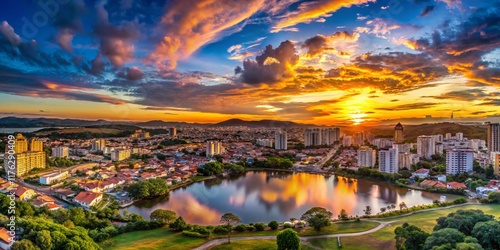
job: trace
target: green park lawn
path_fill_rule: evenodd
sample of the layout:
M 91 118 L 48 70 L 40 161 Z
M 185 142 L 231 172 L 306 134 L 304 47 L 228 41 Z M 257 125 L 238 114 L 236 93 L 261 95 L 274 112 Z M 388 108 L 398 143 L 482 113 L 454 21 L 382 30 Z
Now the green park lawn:
M 160 229 L 132 232 L 123 234 L 105 241 L 101 245 L 102 249 L 119 250 L 159 250 L 167 249 L 170 250 L 182 250 L 194 248 L 204 243 L 205 239 L 196 238 L 192 238 L 184 236 L 180 233 L 175 232 L 162 228 Z
M 227 243 L 210 248 L 212 250 L 221 250 L 240 249 L 249 249 L 270 250 L 274 250 L 277 248 L 276 241 L 274 240 L 264 240 L 254 241 L 251 240 L 247 241 L 233 241 L 229 244 Z
M 436 219 L 447 215 L 452 212 L 462 209 L 477 209 L 481 210 L 486 214 L 490 214 L 500 218 L 500 204 L 494 205 L 468 205 L 457 207 L 431 211 L 420 211 L 414 214 L 401 216 L 397 217 L 379 218 L 376 220 L 385 221 L 395 221 L 395 222 L 371 234 L 359 236 L 347 237 L 341 237 L 342 249 L 352 250 L 363 249 L 382 249 L 386 250 L 395 249 L 394 231 L 396 227 L 400 226 L 404 223 L 414 224 L 426 231 L 431 232 L 436 223 Z M 336 249 L 336 239 L 315 239 L 308 242 L 312 245 L 324 249 Z
M 347 250 L 370 249 L 382 249 L 386 250 L 395 249 L 394 233 L 394 229 L 406 222 L 416 225 L 426 231 L 431 232 L 436 223 L 436 219 L 461 209 L 479 209 L 496 217 L 500 217 L 500 205 L 467 205 L 463 206 L 431 211 L 420 211 L 415 214 L 384 218 L 378 218 L 375 220 L 386 221 L 395 221 L 374 233 L 360 236 L 346 237 L 341 237 L 342 249 Z M 151 230 L 126 233 L 118 236 L 101 243 L 102 249 L 120 250 L 145 249 L 169 249 L 173 250 L 190 249 L 201 245 L 207 241 L 204 239 L 186 237 L 179 233 L 173 232 L 168 229 L 163 228 Z M 379 223 L 368 221 L 337 222 L 317 233 L 312 228 L 301 229 L 297 229 L 300 236 L 361 232 L 376 227 Z M 230 245 L 226 244 L 211 248 L 214 249 L 276 249 L 275 240 L 249 240 L 247 241 L 233 241 Z M 302 249 L 306 250 L 311 249 L 310 245 L 321 249 L 337 249 L 337 238 L 326 238 L 322 239 L 312 239 L 302 244 Z M 275 236 L 280 230 L 266 230 L 264 231 L 232 233 L 232 237 L 256 236 Z M 224 237 L 214 235 L 211 239 Z

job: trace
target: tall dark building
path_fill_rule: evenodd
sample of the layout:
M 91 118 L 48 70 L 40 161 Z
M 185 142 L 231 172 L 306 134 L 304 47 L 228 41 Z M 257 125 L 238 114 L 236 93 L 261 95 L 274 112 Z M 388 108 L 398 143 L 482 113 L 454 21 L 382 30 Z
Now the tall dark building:
M 397 143 L 403 143 L 404 139 L 404 132 L 403 125 L 400 123 L 399 123 L 395 126 L 394 131 L 394 142 Z
M 490 152 L 500 152 L 500 123 L 489 123 L 488 121 L 487 126 L 488 124 L 487 133 L 487 147 Z

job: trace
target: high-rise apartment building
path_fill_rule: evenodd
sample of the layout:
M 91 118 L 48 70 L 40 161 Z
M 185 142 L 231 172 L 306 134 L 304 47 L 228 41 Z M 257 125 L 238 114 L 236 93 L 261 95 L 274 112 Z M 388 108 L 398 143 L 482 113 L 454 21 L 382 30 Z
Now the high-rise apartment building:
M 343 138 L 342 145 L 345 147 L 350 147 L 352 144 L 352 137 L 350 136 L 344 136 Z
M 30 142 L 30 151 L 38 152 L 39 151 L 43 151 L 43 142 L 37 138 L 32 138 Z
M 364 141 L 365 137 L 363 132 L 355 132 L 352 137 L 353 139 L 353 143 L 355 146 L 359 146 L 364 145 Z
M 334 137 L 334 141 L 336 142 L 340 141 L 340 128 L 334 127 L 336 128 L 333 128 Z
M 146 131 L 144 131 L 141 129 L 137 130 L 136 130 L 134 134 L 131 135 L 131 138 L 148 138 L 150 137 L 150 133 Z
M 404 129 L 402 124 L 400 123 L 399 123 L 395 126 L 394 131 L 394 142 L 397 143 L 403 143 L 404 139 Z
M 357 154 L 358 166 L 361 167 L 372 167 L 375 165 L 376 161 L 376 150 L 370 148 L 365 146 L 358 148 Z
M 32 145 L 29 145 L 26 137 L 21 134 L 17 134 L 15 140 L 15 155 L 14 153 L 15 161 L 15 170 L 16 176 L 21 176 L 27 173 L 31 170 L 37 168 L 46 168 L 46 160 L 45 153 L 43 150 L 43 142 L 35 138 L 31 140 Z M 7 164 L 8 161 L 4 161 L 4 168 L 8 167 Z M 30 149 L 28 151 L 28 145 Z M 13 169 L 7 169 L 11 171 Z
M 494 169 L 494 173 L 496 176 L 500 176 L 500 152 L 492 152 L 491 155 L 491 161 Z
M 417 137 L 417 153 L 420 157 L 424 157 L 425 158 L 430 159 L 432 155 L 436 153 L 434 136 L 429 136 L 423 135 Z
M 125 160 L 131 157 L 131 150 L 129 149 L 117 149 L 111 152 L 111 160 L 114 161 L 120 161 Z
M 55 157 L 69 157 L 69 148 L 65 146 L 59 146 L 57 147 L 53 147 L 52 150 L 52 156 Z
M 488 124 L 487 131 L 487 145 L 489 152 L 500 152 L 500 123 L 489 123 L 488 121 L 487 126 Z
M 473 169 L 473 156 L 474 152 L 470 149 L 455 149 L 451 150 L 446 150 L 446 173 L 452 175 L 471 172 Z
M 256 144 L 260 146 L 267 147 L 273 147 L 273 140 L 271 139 L 256 139 Z
M 399 154 L 397 149 L 391 148 L 390 149 L 380 150 L 378 155 L 379 157 L 379 170 L 380 172 L 391 173 L 397 173 L 399 169 L 399 162 L 398 164 L 399 158 Z
M 22 153 L 28 151 L 28 142 L 27 138 L 20 134 L 20 133 L 16 135 L 15 142 L 15 152 L 18 153 Z
M 456 140 L 461 141 L 464 139 L 463 133 L 461 132 L 457 132 L 455 136 Z
M 305 139 L 305 146 L 315 146 L 322 145 L 322 133 L 321 129 L 317 128 L 310 128 L 305 130 L 305 135 L 304 133 Z
M 103 139 L 97 139 L 92 142 L 92 151 L 103 151 L 106 145 L 106 141 Z
M 171 127 L 173 128 L 169 128 L 169 134 L 171 137 L 175 137 L 177 135 L 177 131 L 175 127 Z
M 451 133 L 446 133 L 445 136 L 444 140 L 445 138 L 446 142 L 447 140 L 451 140 L 452 138 L 452 137 Z
M 331 145 L 335 143 L 336 139 L 336 133 L 334 128 L 325 128 L 324 130 L 323 128 L 321 134 L 322 132 L 321 138 L 322 142 L 320 143 L 323 145 Z
M 280 150 L 287 150 L 287 142 L 288 144 L 287 132 L 285 131 L 279 131 L 275 133 L 275 149 Z
M 206 154 L 207 156 L 211 156 L 218 155 L 222 154 L 224 150 L 222 146 L 222 142 L 218 141 L 207 141 Z

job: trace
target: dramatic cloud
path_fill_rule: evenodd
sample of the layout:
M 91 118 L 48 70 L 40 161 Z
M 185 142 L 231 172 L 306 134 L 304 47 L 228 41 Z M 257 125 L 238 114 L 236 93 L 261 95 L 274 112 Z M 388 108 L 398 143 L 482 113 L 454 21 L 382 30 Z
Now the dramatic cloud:
M 100 39 L 100 51 L 102 56 L 106 56 L 115 67 L 117 67 L 133 59 L 134 46 L 129 43 L 139 37 L 139 31 L 135 24 L 131 22 L 124 22 L 119 26 L 110 25 L 108 18 L 108 13 L 104 7 L 107 1 L 102 1 L 96 5 L 97 18 L 97 22 L 94 28 L 94 32 Z
M 268 45 L 262 54 L 256 57 L 255 61 L 253 60 L 245 60 L 243 63 L 243 68 L 238 66 L 235 70 L 235 74 L 241 74 L 241 81 L 248 84 L 257 84 L 266 83 L 270 84 L 275 83 L 283 79 L 293 76 L 293 71 L 290 67 L 297 64 L 299 57 L 297 54 L 294 44 L 289 41 L 284 41 L 275 49 L 273 49 L 272 45 Z
M 270 32 L 278 32 L 286 28 L 294 26 L 300 23 L 308 23 L 318 18 L 325 17 L 329 17 L 330 13 L 336 12 L 338 10 L 342 8 L 348 8 L 354 5 L 358 5 L 367 3 L 371 2 L 375 2 L 375 0 L 332 0 L 328 1 L 324 1 L 308 2 L 301 3 L 298 7 L 296 11 L 289 12 L 281 18 L 282 19 L 275 24 Z
M 85 12 L 85 3 L 81 0 L 74 0 L 69 3 L 65 5 L 61 5 L 60 9 L 54 18 L 55 20 L 53 24 L 58 31 L 56 35 L 54 36 L 54 40 L 65 50 L 69 52 L 73 51 L 72 42 L 74 35 L 78 33 L 83 31 L 83 25 L 81 17 Z
M 18 46 L 21 42 L 21 39 L 19 35 L 15 33 L 14 29 L 10 26 L 8 22 L 4 21 L 3 20 L 0 24 L 0 34 L 14 46 Z
M 399 52 L 391 52 L 386 54 L 372 54 L 368 53 L 355 58 L 351 64 L 347 64 L 330 70 L 327 74 L 324 82 L 341 89 L 357 88 L 369 86 L 378 88 L 388 93 L 392 93 L 401 91 L 405 91 L 421 87 L 424 84 L 438 79 L 449 74 L 446 67 L 442 66 L 431 57 L 423 54 L 414 54 Z
M 415 103 L 399 105 L 385 108 L 376 108 L 376 110 L 387 111 L 397 111 L 406 110 L 425 109 L 430 108 L 435 106 L 439 104 L 437 103 L 432 103 L 424 102 L 422 103 Z
M 330 36 L 324 36 L 319 34 L 313 37 L 308 39 L 302 44 L 302 48 L 307 48 L 307 55 L 311 57 L 324 52 L 328 50 L 335 50 L 334 46 L 342 42 L 348 42 L 352 43 L 357 41 L 359 37 L 359 33 L 350 33 L 346 31 L 339 31 Z
M 454 27 L 444 23 L 442 30 L 436 30 L 430 38 L 425 38 L 409 41 L 410 47 L 431 54 L 434 58 L 438 59 L 447 66 L 450 71 L 461 74 L 472 80 L 486 84 L 500 86 L 500 67 L 495 63 L 489 62 L 484 60 L 484 56 L 500 47 L 500 36 L 497 25 L 500 21 L 500 3 L 497 4 L 488 9 L 482 8 L 476 9 L 465 21 Z
M 134 66 L 135 67 L 126 68 L 118 73 L 117 76 L 125 79 L 134 81 L 137 80 L 141 79 L 143 76 L 143 72 L 138 68 Z
M 158 63 L 167 63 L 170 68 L 175 68 L 178 60 L 186 58 L 202 46 L 232 32 L 228 30 L 247 19 L 260 10 L 264 4 L 264 0 L 252 0 L 245 2 L 245 8 L 242 8 L 242 3 L 236 0 L 203 0 L 194 2 L 188 1 L 175 0 L 168 4 L 167 11 L 161 19 L 161 23 L 157 29 L 163 37 L 152 54 L 149 55 L 149 59 Z
M 97 102 L 101 102 L 113 104 L 124 104 L 126 102 L 117 98 L 101 94 L 92 93 L 91 91 L 98 90 L 94 87 L 87 84 L 73 85 L 40 78 L 17 73 L 13 73 L 13 71 L 0 68 L 0 88 L 0 92 L 16 95 L 43 98 L 53 98 L 69 100 L 75 100 Z
M 431 11 L 432 12 L 434 10 L 435 6 L 433 5 L 429 5 L 427 6 L 426 6 L 420 15 L 420 17 L 424 17 L 429 15 Z

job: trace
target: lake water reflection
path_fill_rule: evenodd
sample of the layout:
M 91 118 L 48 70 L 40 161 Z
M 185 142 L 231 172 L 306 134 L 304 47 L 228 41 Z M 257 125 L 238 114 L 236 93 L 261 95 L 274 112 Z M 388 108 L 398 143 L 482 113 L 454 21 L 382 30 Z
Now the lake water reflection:
M 379 212 L 381 207 L 393 204 L 397 205 L 404 201 L 408 207 L 415 205 L 428 204 L 440 198 L 441 194 L 418 191 L 395 187 L 390 185 L 361 180 L 343 178 L 327 177 L 321 175 L 302 173 L 270 172 L 249 172 L 241 176 L 222 179 L 213 179 L 191 185 L 187 187 L 170 192 L 169 196 L 162 197 L 153 200 L 141 201 L 125 209 L 131 212 L 138 213 L 148 220 L 151 212 L 158 208 L 174 210 L 177 214 L 182 216 L 188 223 L 203 224 L 218 224 L 221 215 L 227 212 L 231 212 L 239 216 L 244 223 L 257 222 L 267 222 L 273 220 L 286 221 L 293 217 L 298 218 L 311 207 L 319 206 L 327 208 L 337 216 L 341 209 L 345 209 L 350 215 L 362 215 L 366 206 L 371 206 L 374 213 Z M 446 195 L 449 201 L 459 197 L 454 195 Z

